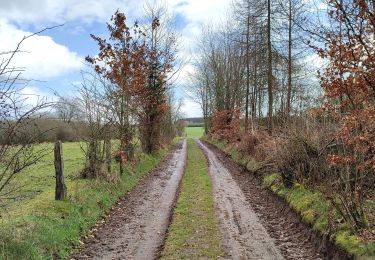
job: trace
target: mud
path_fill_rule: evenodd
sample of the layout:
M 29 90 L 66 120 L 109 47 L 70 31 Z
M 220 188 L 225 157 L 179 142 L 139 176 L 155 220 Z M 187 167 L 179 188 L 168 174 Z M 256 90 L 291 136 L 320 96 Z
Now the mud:
M 180 143 L 178 147 L 160 166 L 141 181 L 136 188 L 119 200 L 105 220 L 83 243 L 82 247 L 76 250 L 70 259 L 153 259 L 157 257 L 158 250 L 162 245 L 169 222 L 179 184 L 183 174 L 186 161 L 187 151 L 186 139 Z
M 303 222 L 298 214 L 288 206 L 286 202 L 278 197 L 270 191 L 262 187 L 261 182 L 261 176 L 257 176 L 249 172 L 238 165 L 226 154 L 210 144 L 204 142 L 204 149 L 212 165 L 213 172 L 212 172 L 214 183 L 218 181 L 214 179 L 222 178 L 217 176 L 230 174 L 232 178 L 226 177 L 230 185 L 224 188 L 219 186 L 222 190 L 220 192 L 228 193 L 224 190 L 236 188 L 232 183 L 233 179 L 241 190 L 240 197 L 244 196 L 247 204 L 246 210 L 251 209 L 251 216 L 254 211 L 258 219 L 268 234 L 273 240 L 274 245 L 285 259 L 352 259 L 347 254 L 337 247 L 325 237 L 312 230 L 311 227 Z M 230 214 L 242 216 L 244 208 L 240 209 L 233 208 L 238 211 Z M 235 233 L 237 233 L 242 236 L 243 231 L 239 229 Z M 253 232 L 252 228 L 248 227 L 247 231 Z M 231 221 L 231 219 L 224 219 L 223 221 Z M 256 257 L 250 259 L 260 259 L 262 258 Z M 276 259 L 271 257 L 262 259 Z M 240 259 L 237 256 L 232 258 Z
M 250 205 L 247 201 L 244 194 L 222 162 L 218 160 L 216 155 L 202 143 L 198 141 L 206 155 L 209 163 L 209 173 L 212 180 L 213 189 L 216 212 L 219 221 L 221 233 L 223 237 L 223 244 L 226 251 L 225 258 L 230 259 L 283 259 L 283 258 L 273 239 L 269 235 Z

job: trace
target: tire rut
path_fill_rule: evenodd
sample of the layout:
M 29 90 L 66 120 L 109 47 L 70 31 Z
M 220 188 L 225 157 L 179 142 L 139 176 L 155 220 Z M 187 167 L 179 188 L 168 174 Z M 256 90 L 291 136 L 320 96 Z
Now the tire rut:
M 209 163 L 209 173 L 212 180 L 214 200 L 221 233 L 223 238 L 223 245 L 227 254 L 222 258 L 229 259 L 273 259 L 271 260 L 283 259 L 283 257 L 272 239 L 247 201 L 244 194 L 232 177 L 230 173 L 227 169 L 211 150 L 206 147 L 202 142 L 198 141 L 200 146 L 206 155 Z
M 70 258 L 73 259 L 155 259 L 162 244 L 168 227 L 175 200 L 186 162 L 187 150 L 186 140 L 180 142 L 176 150 L 167 157 L 160 165 L 160 166 L 147 176 L 130 192 L 118 201 L 106 218 L 84 242 L 83 246 L 77 250 Z
M 337 247 L 325 237 L 323 237 L 302 221 L 300 216 L 293 210 L 289 207 L 287 203 L 268 190 L 262 187 L 260 177 L 250 173 L 237 164 L 226 154 L 210 144 L 205 143 L 206 149 L 210 154 L 223 164 L 239 187 L 242 191 L 247 202 L 252 211 L 259 217 L 260 221 L 267 231 L 267 232 L 273 239 L 275 245 L 285 259 L 338 259 L 343 260 L 352 258 Z

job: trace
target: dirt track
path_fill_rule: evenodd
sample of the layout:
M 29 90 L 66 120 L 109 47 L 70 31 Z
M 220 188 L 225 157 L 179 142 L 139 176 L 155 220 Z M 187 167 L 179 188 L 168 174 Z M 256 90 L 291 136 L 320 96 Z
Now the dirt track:
M 267 260 L 288 259 L 348 259 L 346 255 L 331 244 L 312 231 L 308 226 L 302 223 L 298 215 L 282 201 L 260 185 L 259 179 L 245 171 L 223 153 L 211 145 L 198 141 L 206 156 L 209 164 L 209 172 L 212 180 L 215 205 L 219 221 L 223 244 L 225 251 L 224 259 L 263 259 Z M 138 259 L 145 260 L 157 258 L 158 252 L 164 241 L 172 210 L 178 191 L 179 184 L 182 177 L 187 155 L 187 144 L 184 140 L 160 165 L 159 167 L 142 180 L 136 188 L 121 199 L 113 208 L 103 224 L 94 232 L 92 236 L 84 241 L 84 245 L 71 256 L 72 259 Z
M 183 172 L 186 160 L 186 140 L 179 144 L 178 148 L 153 172 L 144 179 L 141 182 L 136 188 L 123 198 L 114 206 L 104 224 L 95 232 L 91 238 L 84 241 L 84 246 L 70 257 L 74 259 L 152 259 L 156 257 L 159 249 L 163 242 L 178 188 Z
M 262 243 L 265 248 L 269 247 L 274 248 L 267 243 L 272 242 L 268 237 L 273 238 L 273 242 L 277 249 L 285 259 L 335 259 L 339 260 L 350 259 L 347 255 L 335 246 L 325 238 L 323 238 L 315 232 L 307 225 L 302 222 L 300 216 L 295 213 L 286 203 L 268 190 L 262 187 L 259 178 L 240 167 L 234 161 L 221 151 L 209 144 L 204 143 L 204 150 L 211 164 L 210 169 L 214 184 L 219 179 L 219 189 L 223 189 L 222 185 L 226 185 L 224 181 L 229 182 L 233 189 L 237 189 L 236 193 L 240 194 L 241 201 L 239 203 L 248 204 L 242 208 L 236 208 L 236 205 L 228 207 L 234 211 L 231 216 L 240 216 L 246 218 L 252 218 L 255 212 L 263 228 L 261 232 L 265 229 L 269 235 Z M 252 236 L 256 239 L 258 235 L 254 234 L 243 234 L 244 232 L 241 225 L 238 225 L 238 230 L 231 230 L 233 223 L 228 227 L 224 226 L 226 229 L 233 233 L 232 238 L 238 239 L 238 243 L 241 249 L 243 237 Z M 263 257 L 251 257 L 250 259 L 277 259 L 272 257 L 270 258 L 264 253 Z M 214 195 L 221 200 L 233 201 L 233 197 L 224 198 L 220 195 Z M 246 227 L 245 231 L 250 232 L 258 232 L 251 227 Z M 225 219 L 226 222 L 239 222 L 234 219 Z M 218 212 L 220 216 L 223 206 L 219 205 Z M 251 256 L 252 252 L 244 251 L 244 254 Z M 250 258 L 239 258 L 233 255 L 233 259 L 248 259 Z M 237 246 L 229 244 L 233 250 Z M 245 220 L 241 220 L 242 225 Z M 234 181 L 236 185 L 232 184 Z
M 215 204 L 220 225 L 221 232 L 223 236 L 223 243 L 226 250 L 226 258 L 233 259 L 283 259 L 279 250 L 275 245 L 274 241 L 268 234 L 250 205 L 246 200 L 245 196 L 224 165 L 218 159 L 214 153 L 201 142 L 198 141 L 206 155 L 209 163 L 209 172 L 212 180 Z

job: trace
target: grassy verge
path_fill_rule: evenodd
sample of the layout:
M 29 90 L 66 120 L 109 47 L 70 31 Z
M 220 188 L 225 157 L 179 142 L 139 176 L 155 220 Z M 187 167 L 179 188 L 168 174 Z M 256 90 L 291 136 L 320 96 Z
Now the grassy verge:
M 18 202 L 5 209 L 1 209 L 0 228 L 0 259 L 39 259 L 66 258 L 74 246 L 80 243 L 80 237 L 89 231 L 99 218 L 103 216 L 117 199 L 125 193 L 133 188 L 143 176 L 156 166 L 167 153 L 167 148 L 152 155 L 139 154 L 139 161 L 132 166 L 128 167 L 127 172 L 122 176 L 118 176 L 118 165 L 114 163 L 113 168 L 115 183 L 102 180 L 83 180 L 75 177 L 84 165 L 84 159 L 79 143 L 67 143 L 63 146 L 66 181 L 68 189 L 68 199 L 64 201 L 54 201 L 54 169 L 52 155 L 52 145 L 47 144 L 51 149 L 51 154 L 38 164 L 30 168 L 22 175 L 21 182 L 27 184 L 23 191 L 29 191 L 32 196 Z
M 362 240 L 350 230 L 348 226 L 345 223 L 337 224 L 342 222 L 342 218 L 333 207 L 329 201 L 317 190 L 310 190 L 299 184 L 295 184 L 292 188 L 289 189 L 284 186 L 281 180 L 281 175 L 278 173 L 271 173 L 263 177 L 263 185 L 268 188 L 277 195 L 287 201 L 291 208 L 292 208 L 301 215 L 304 221 L 312 226 L 314 230 L 323 234 L 327 232 L 329 219 L 334 222 L 338 227 L 336 231 L 331 235 L 331 239 L 338 246 L 353 256 L 358 259 L 375 259 L 375 242 L 373 241 L 369 242 Z M 257 162 L 253 160 L 255 159 L 242 157 L 236 150 L 230 148 L 223 142 L 216 140 L 206 140 L 231 156 L 232 159 L 237 163 L 252 171 L 263 163 L 261 162 Z
M 309 190 L 299 184 L 295 184 L 292 188 L 288 189 L 283 185 L 280 174 L 274 173 L 264 177 L 263 182 L 264 186 L 269 188 L 276 194 L 286 200 L 291 207 L 300 214 L 305 222 L 310 224 L 313 228 L 315 230 L 321 233 L 325 233 L 328 227 L 328 219 L 330 218 L 338 223 L 342 218 L 320 192 Z M 331 237 L 339 247 L 343 248 L 345 251 L 359 259 L 374 259 L 375 255 L 375 242 L 367 243 L 363 241 L 357 236 L 351 232 L 348 226 L 344 222 L 340 225 L 337 225 L 337 230 Z
M 204 132 L 204 128 L 202 127 L 185 127 L 185 133 L 188 139 L 189 138 L 198 138 L 202 137 Z
M 173 220 L 170 226 L 164 249 L 161 253 L 161 259 L 215 259 L 221 255 L 222 251 L 220 243 L 220 236 L 217 219 L 215 217 L 211 183 L 208 174 L 208 169 L 205 157 L 203 153 L 199 148 L 195 141 L 188 139 L 188 159 L 184 177 L 182 181 L 181 192 L 175 209 L 173 215 Z

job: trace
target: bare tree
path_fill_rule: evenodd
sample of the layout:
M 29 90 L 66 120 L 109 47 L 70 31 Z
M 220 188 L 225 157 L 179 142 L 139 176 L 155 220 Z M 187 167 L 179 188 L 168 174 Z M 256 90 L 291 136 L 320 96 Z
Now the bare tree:
M 57 117 L 63 121 L 64 122 L 70 124 L 73 119 L 78 119 L 79 117 L 78 110 L 78 106 L 76 98 L 72 97 L 60 97 L 59 99 L 54 106 L 56 113 Z
M 251 123 L 252 131 L 254 131 L 254 124 L 256 113 L 257 93 L 258 89 L 259 65 L 262 59 L 258 57 L 264 52 L 262 45 L 264 44 L 259 44 L 259 41 L 262 37 L 262 26 L 263 28 L 265 11 L 264 9 L 265 1 L 243 0 L 238 0 L 233 2 L 232 11 L 234 16 L 238 22 L 238 32 L 244 37 L 240 37 L 241 41 L 241 45 L 244 50 L 244 61 L 246 65 L 246 84 L 245 107 L 245 130 L 247 130 L 249 123 L 249 114 L 251 114 Z

